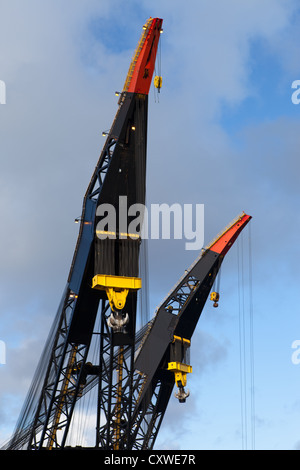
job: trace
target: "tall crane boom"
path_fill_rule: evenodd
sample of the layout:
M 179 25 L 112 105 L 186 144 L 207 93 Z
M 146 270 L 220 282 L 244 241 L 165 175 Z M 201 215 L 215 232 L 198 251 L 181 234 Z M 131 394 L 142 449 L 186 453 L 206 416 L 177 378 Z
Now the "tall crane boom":
M 125 197 L 128 205 L 145 202 L 148 94 L 153 75 L 158 44 L 162 27 L 162 19 L 150 18 L 145 24 L 128 72 L 118 109 L 84 198 L 78 238 L 65 290 L 44 351 L 17 426 L 17 430 L 9 444 L 10 448 L 52 449 L 65 447 L 76 403 L 81 397 L 87 375 L 91 373 L 99 380 L 99 389 L 96 431 L 96 446 L 110 448 L 117 439 L 118 433 L 115 423 L 120 413 L 116 409 L 120 404 L 120 386 L 115 384 L 114 369 L 121 370 L 124 366 L 122 348 L 127 345 L 130 349 L 131 365 L 128 374 L 132 377 L 132 371 L 135 341 L 135 330 L 137 291 L 141 286 L 138 269 L 140 238 L 139 233 L 121 235 L 118 224 L 114 225 L 112 237 L 104 226 L 104 234 L 98 229 L 101 224 L 101 209 L 107 204 L 115 208 L 118 221 L 119 197 Z M 88 356 L 92 343 L 100 338 L 99 364 L 91 368 L 88 363 Z M 99 422 L 102 415 L 106 417 L 104 426 Z M 109 322 L 120 327 L 115 329 L 108 326 Z M 127 319 L 126 331 L 120 332 Z M 130 405 L 126 411 L 130 418 Z M 126 313 L 121 307 L 126 303 Z M 126 379 L 123 372 L 122 382 Z
M 207 299 L 223 261 L 224 257 L 240 233 L 250 220 L 251 216 L 242 213 L 219 235 L 206 248 L 201 251 L 200 255 L 182 277 L 159 307 L 143 338 L 136 355 L 135 366 L 137 387 L 139 392 L 134 411 L 134 417 L 136 422 L 132 438 L 133 449 L 152 449 L 165 413 L 170 396 L 175 384 L 179 387 L 176 396 L 180 402 L 184 402 L 188 395 L 184 388 L 186 384 L 186 375 L 193 371 L 188 359 L 188 352 L 193 334 Z
M 140 258 L 142 215 L 139 224 L 131 224 L 135 215 L 126 210 L 136 204 L 141 207 L 145 205 L 148 102 L 148 95 L 153 75 L 162 22 L 160 18 L 150 18 L 146 23 L 131 62 L 118 105 L 117 112 L 84 197 L 78 237 L 65 289 L 47 341 L 13 435 L 7 445 L 6 449 L 63 449 L 80 443 L 73 440 L 72 429 L 76 424 L 78 405 L 96 394 L 92 408 L 94 439 L 88 446 L 94 449 L 118 450 L 129 449 L 152 449 L 174 386 L 178 388 L 175 396 L 183 403 L 189 394 L 186 390 L 187 374 L 193 372 L 188 357 L 192 336 L 212 286 L 225 255 L 251 217 L 243 213 L 207 247 L 162 303 L 153 319 L 137 331 L 138 295 L 143 287 L 140 272 Z M 155 77 L 156 87 L 161 87 L 161 77 Z M 127 217 L 124 223 L 124 211 Z

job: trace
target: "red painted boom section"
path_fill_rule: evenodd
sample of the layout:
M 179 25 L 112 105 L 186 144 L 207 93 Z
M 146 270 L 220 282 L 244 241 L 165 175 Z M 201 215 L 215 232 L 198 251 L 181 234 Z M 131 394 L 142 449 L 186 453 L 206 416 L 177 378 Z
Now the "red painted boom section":
M 209 248 L 210 250 L 220 254 L 220 255 L 224 256 L 228 251 L 237 238 L 240 233 L 247 224 L 251 219 L 252 217 L 248 215 L 244 214 L 228 229 L 224 231 L 224 233 L 213 242 Z
M 129 72 L 125 91 L 131 92 L 133 93 L 148 94 L 150 87 L 154 70 L 157 51 L 163 20 L 159 18 L 149 19 L 145 26 L 147 28 L 145 36 L 140 42 L 134 58 L 133 59 Z

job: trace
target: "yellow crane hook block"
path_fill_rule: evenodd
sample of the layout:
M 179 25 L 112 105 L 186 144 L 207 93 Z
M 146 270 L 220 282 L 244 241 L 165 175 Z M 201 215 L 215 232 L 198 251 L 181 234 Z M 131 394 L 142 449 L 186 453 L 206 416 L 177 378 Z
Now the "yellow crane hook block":
M 210 300 L 214 302 L 213 306 L 216 307 L 218 307 L 218 302 L 220 297 L 218 292 L 212 292 L 210 295 Z
M 185 391 L 184 387 L 186 386 L 187 382 L 187 374 L 192 372 L 192 366 L 188 364 L 189 360 L 189 356 L 188 351 L 190 347 L 190 340 L 176 336 L 174 334 L 173 340 L 170 346 L 170 360 L 167 365 L 167 370 L 172 371 L 174 374 L 175 382 L 178 388 L 178 392 L 174 396 L 179 399 L 179 402 L 183 403 L 189 395 L 189 391 Z
M 106 275 L 97 275 L 93 277 L 92 284 L 92 288 L 106 291 L 110 305 L 113 311 L 116 307 L 119 311 L 124 308 L 129 291 L 136 290 L 140 289 L 142 286 L 142 282 L 140 278 L 120 276 Z
M 161 89 L 162 85 L 162 77 L 160 76 L 155 76 L 154 81 L 154 85 L 158 90 L 159 91 Z

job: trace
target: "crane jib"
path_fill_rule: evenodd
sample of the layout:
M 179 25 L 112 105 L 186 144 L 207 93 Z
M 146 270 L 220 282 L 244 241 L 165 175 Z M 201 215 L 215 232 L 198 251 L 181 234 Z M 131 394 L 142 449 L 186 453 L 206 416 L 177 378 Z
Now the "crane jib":
M 83 199 L 82 214 L 76 221 L 80 221 L 79 232 L 66 285 L 39 363 L 12 438 L 6 445 L 7 449 L 48 450 L 70 448 L 71 428 L 77 425 L 79 405 L 92 402 L 91 421 L 94 434 L 90 448 L 114 451 L 152 449 L 169 402 L 173 388 L 177 387 L 176 397 L 180 403 L 185 402 L 190 392 L 186 389 L 188 377 L 193 371 L 189 356 L 193 334 L 215 280 L 225 256 L 251 217 L 242 213 L 206 247 L 161 303 L 152 319 L 137 329 L 140 311 L 138 302 L 143 289 L 141 266 L 143 242 L 138 231 L 124 230 L 120 215 L 124 195 L 128 205 L 145 204 L 146 186 L 148 95 L 153 76 L 159 40 L 162 30 L 162 18 L 149 18 L 145 24 L 130 65 L 115 117 L 109 131 L 104 133 L 106 140 Z M 108 205 L 114 207 L 117 224 L 108 228 L 103 209 Z M 153 85 L 160 91 L 162 80 L 158 75 Z M 212 297 L 216 306 L 220 296 L 215 292 Z M 91 430 L 87 434 L 83 439 L 89 439 Z M 83 444 L 76 441 L 76 448 Z

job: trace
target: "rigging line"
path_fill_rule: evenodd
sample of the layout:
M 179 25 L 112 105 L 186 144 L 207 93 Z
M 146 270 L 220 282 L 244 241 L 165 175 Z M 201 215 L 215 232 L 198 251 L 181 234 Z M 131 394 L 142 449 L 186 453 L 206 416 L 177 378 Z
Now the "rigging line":
M 248 227 L 248 254 L 244 248 L 244 242 L 243 233 L 237 244 L 238 250 L 238 284 L 239 306 L 239 329 L 240 351 L 240 377 L 241 399 L 241 409 L 242 439 L 243 449 L 248 447 L 250 443 L 253 450 L 255 447 L 255 403 L 254 370 L 254 338 L 252 276 L 252 251 L 250 227 Z M 248 283 L 249 307 L 246 301 L 246 285 Z M 245 267 L 248 262 L 248 278 L 246 278 L 247 272 Z
M 159 95 L 158 91 L 154 85 L 153 88 L 154 102 L 156 103 L 158 102 L 159 104 Z M 157 74 L 156 71 L 156 64 L 154 67 L 154 76 L 159 75 L 159 71 Z
M 244 379 L 243 377 L 244 383 L 244 403 L 245 425 L 245 440 L 246 450 L 248 447 L 248 425 L 247 404 L 248 400 L 247 375 L 247 354 L 246 350 L 247 346 L 246 335 L 246 322 L 245 299 L 245 270 L 244 263 L 245 265 L 244 254 L 244 235 L 242 232 L 241 241 L 241 247 L 242 255 L 241 259 L 242 263 L 241 269 L 242 277 L 242 317 L 243 339 L 242 337 L 243 345 L 243 365 Z
M 89 419 L 91 416 L 92 410 L 92 406 L 95 401 L 95 396 L 97 391 L 96 388 L 92 388 L 88 394 L 87 393 L 86 402 L 85 413 L 83 414 L 82 435 L 81 434 L 82 446 L 84 442 L 84 434 L 88 432 Z M 98 313 L 94 328 L 94 341 L 92 341 L 93 344 L 91 350 L 91 361 L 93 365 L 97 363 L 100 347 L 100 335 L 97 334 L 97 332 L 100 332 L 101 326 L 101 315 L 99 315 L 99 309 Z
M 77 406 L 76 410 L 72 419 L 72 429 L 69 434 L 69 441 L 71 446 L 73 439 L 79 446 L 80 444 L 84 445 L 84 440 L 85 434 L 89 431 L 88 426 L 92 410 L 92 405 L 94 401 L 93 395 L 95 394 L 94 388 L 83 397 L 77 401 Z M 90 362 L 93 364 L 95 364 L 98 357 L 98 353 L 100 346 L 100 339 L 98 334 L 93 334 L 94 340 L 92 340 L 90 345 L 88 358 L 86 362 Z M 99 327 L 96 320 L 95 327 L 95 332 L 99 331 Z M 100 322 L 99 318 L 98 322 Z
M 158 64 L 158 70 L 160 77 L 161 75 L 161 67 L 162 51 L 162 39 L 161 37 L 158 45 L 158 52 L 157 56 Z
M 220 286 L 221 270 L 221 266 L 220 266 L 213 283 L 212 290 L 218 293 L 220 293 Z
M 139 293 L 140 311 L 140 325 L 136 325 L 141 328 L 149 321 L 149 276 L 148 269 L 149 271 L 148 264 L 148 249 L 147 240 L 143 238 L 141 245 L 141 253 L 140 257 L 142 284 L 142 288 Z
M 155 62 L 154 67 L 154 76 L 160 76 L 162 75 L 161 68 L 161 59 L 162 55 L 161 50 L 161 37 L 160 40 L 158 44 L 158 48 Z M 157 91 L 154 85 L 153 89 L 154 97 L 155 104 L 156 102 L 156 97 L 159 104 L 159 94 L 158 89 Z M 157 68 L 157 73 L 156 70 L 156 66 Z
M 77 410 L 74 413 L 73 418 L 72 416 L 73 426 L 73 430 L 70 434 L 70 445 L 72 445 L 72 436 L 74 436 L 74 442 L 80 444 L 82 442 L 83 426 L 82 424 L 83 422 L 85 411 L 85 397 L 84 396 L 83 400 L 79 400 L 79 402 L 77 406 Z
M 86 430 L 86 424 L 89 414 L 90 405 L 91 401 L 91 392 L 90 392 L 81 400 L 79 400 L 79 407 L 77 421 L 77 436 L 76 441 L 79 445 L 83 445 L 84 438 L 84 434 Z M 75 417 L 74 415 L 76 422 L 76 414 Z
M 67 438 L 66 441 L 67 445 L 68 445 L 72 446 L 73 442 L 77 442 L 76 443 L 80 442 L 80 438 L 81 424 L 82 418 L 84 411 L 84 405 L 83 400 L 79 400 L 77 404 L 76 410 L 74 410 L 72 417 L 70 428 L 68 432 Z
M 240 406 L 241 420 L 242 448 L 244 451 L 244 417 L 243 408 L 244 410 L 243 403 L 243 385 L 242 376 L 243 378 L 242 369 L 242 336 L 241 332 L 242 332 L 241 309 L 241 289 L 240 282 L 241 284 L 240 265 L 240 242 L 238 238 L 237 243 L 237 257 L 238 279 L 238 301 L 239 323 L 239 353 L 240 359 L 239 363 L 240 371 Z
M 81 437 L 82 447 L 85 443 L 85 441 L 88 442 L 88 434 L 90 430 L 90 424 L 92 416 L 92 405 L 95 401 L 97 390 L 95 387 L 87 394 L 86 401 L 87 399 L 86 410 L 84 416 L 83 415 L 84 420 L 82 428 L 82 433 Z M 84 439 L 84 436 L 86 436 L 86 439 Z
M 221 266 L 220 266 L 217 276 L 217 285 L 216 290 L 220 295 L 220 288 L 221 272 Z
M 252 277 L 253 273 L 252 260 L 252 243 L 251 228 L 251 224 L 249 224 L 248 231 L 248 238 L 249 244 L 248 248 L 249 250 L 248 254 L 249 258 L 249 305 L 250 313 L 249 311 L 250 319 L 250 367 L 251 389 L 251 426 L 252 435 L 251 433 L 252 443 L 252 449 L 255 450 L 255 384 L 254 380 L 255 376 L 254 371 L 254 329 L 253 306 L 253 286 Z

